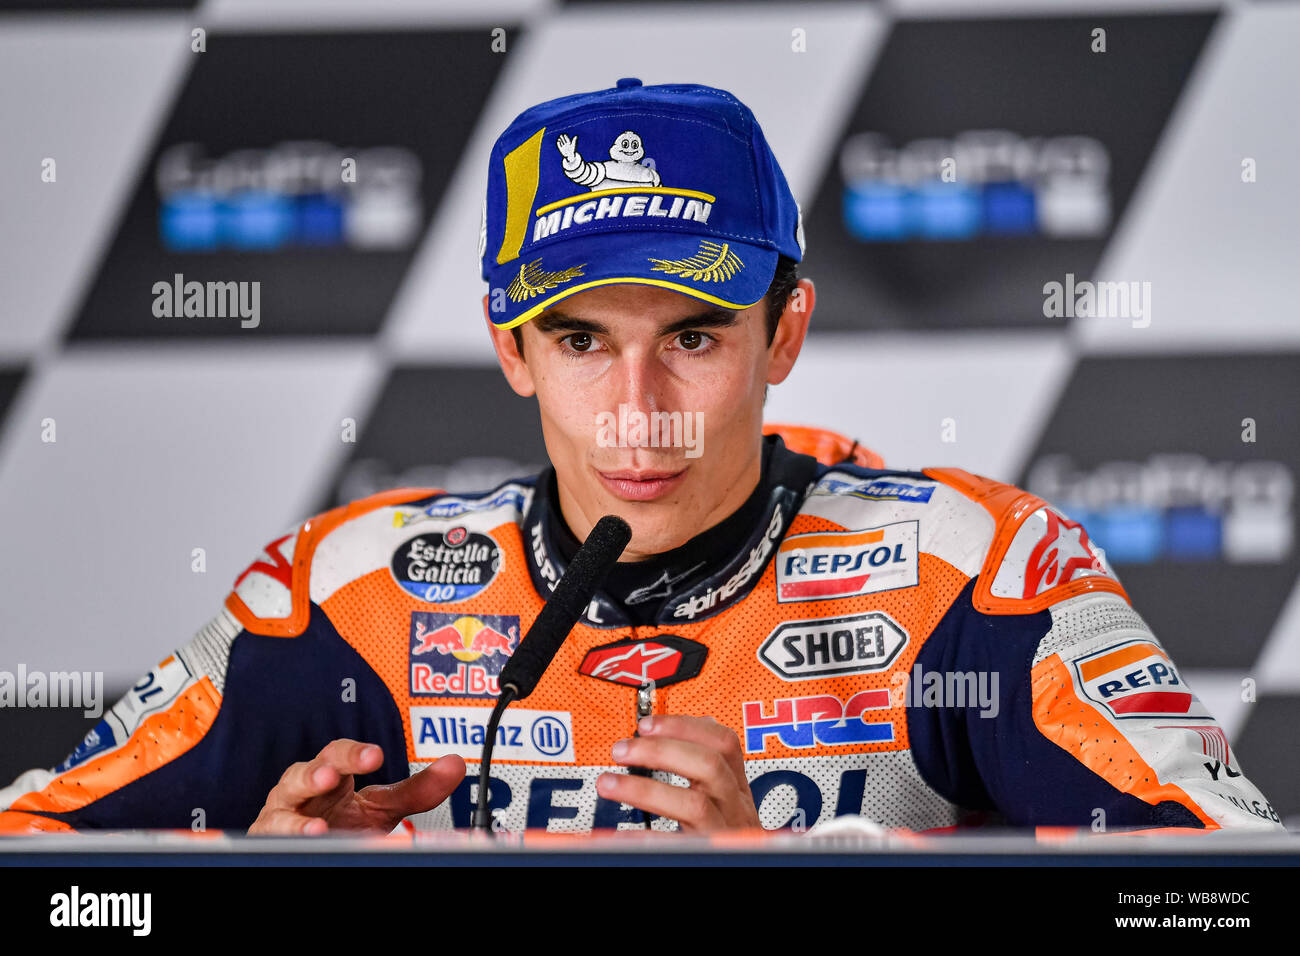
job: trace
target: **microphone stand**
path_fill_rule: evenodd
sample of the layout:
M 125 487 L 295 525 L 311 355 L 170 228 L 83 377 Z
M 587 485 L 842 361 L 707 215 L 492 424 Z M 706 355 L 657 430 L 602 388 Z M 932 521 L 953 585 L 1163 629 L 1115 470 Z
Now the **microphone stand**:
M 590 603 L 597 588 L 631 539 L 631 527 L 616 515 L 606 515 L 596 523 L 513 654 L 502 669 L 500 677 L 502 689 L 488 723 L 482 754 L 476 807 L 471 820 L 471 828 L 493 833 L 493 819 L 489 809 L 490 765 L 498 727 L 506 708 L 512 701 L 524 699 L 531 694 L 563 643 Z
M 471 828 L 494 833 L 492 826 L 493 820 L 489 808 L 490 770 L 492 756 L 498 727 L 507 706 L 517 698 L 518 690 L 514 684 L 508 684 L 501 691 L 487 725 L 479 776 L 479 788 L 477 800 L 471 823 Z

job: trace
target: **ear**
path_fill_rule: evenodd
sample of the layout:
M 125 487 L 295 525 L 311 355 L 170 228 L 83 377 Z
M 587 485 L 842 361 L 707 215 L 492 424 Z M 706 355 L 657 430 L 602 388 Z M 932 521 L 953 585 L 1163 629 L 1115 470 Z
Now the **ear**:
M 784 381 L 792 369 L 804 342 L 815 303 L 815 290 L 811 279 L 801 278 L 787 303 L 787 307 L 782 314 L 772 343 L 769 349 L 768 384 L 775 385 Z
M 512 332 L 498 328 L 491 321 L 489 306 L 489 295 L 484 294 L 483 301 L 484 315 L 498 360 L 509 385 L 520 396 L 529 397 L 535 394 L 535 388 L 531 375 L 523 358 L 518 352 Z

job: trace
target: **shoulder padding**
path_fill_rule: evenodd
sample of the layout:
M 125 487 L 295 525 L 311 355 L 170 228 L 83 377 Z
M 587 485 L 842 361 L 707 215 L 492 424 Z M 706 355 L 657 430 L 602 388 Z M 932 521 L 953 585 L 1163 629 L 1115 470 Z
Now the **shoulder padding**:
M 821 464 L 830 466 L 847 463 L 871 469 L 884 469 L 883 459 L 876 453 L 854 439 L 829 430 L 810 426 L 776 423 L 765 423 L 762 430 L 764 435 L 778 434 L 790 451 L 815 457 Z
M 975 609 L 985 614 L 1033 614 L 1061 601 L 1089 591 L 1110 591 L 1129 601 L 1128 595 L 1105 559 L 1104 552 L 1090 541 L 1085 528 L 1040 498 L 1017 487 L 954 468 L 924 468 L 922 473 L 955 489 L 982 506 L 993 516 L 995 529 L 972 598 Z
M 302 633 L 310 617 L 310 568 L 317 545 L 325 536 L 348 521 L 386 506 L 421 500 L 443 492 L 437 489 L 421 488 L 401 488 L 378 493 L 316 515 L 271 541 L 246 569 L 237 577 L 224 605 L 247 631 L 266 636 L 293 637 Z

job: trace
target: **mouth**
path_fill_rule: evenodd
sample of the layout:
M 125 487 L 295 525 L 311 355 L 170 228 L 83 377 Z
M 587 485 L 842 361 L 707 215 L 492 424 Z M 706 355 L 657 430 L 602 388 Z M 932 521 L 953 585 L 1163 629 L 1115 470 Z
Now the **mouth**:
M 684 480 L 686 469 L 676 471 L 662 470 L 646 470 L 624 469 L 625 470 L 595 471 L 603 484 L 611 493 L 624 500 L 631 501 L 652 501 L 665 495 L 679 485 Z

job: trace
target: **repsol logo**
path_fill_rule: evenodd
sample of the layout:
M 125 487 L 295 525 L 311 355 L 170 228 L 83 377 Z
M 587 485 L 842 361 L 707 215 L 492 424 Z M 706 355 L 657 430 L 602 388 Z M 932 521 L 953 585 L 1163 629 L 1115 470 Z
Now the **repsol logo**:
M 676 823 L 600 796 L 595 789 L 595 778 L 606 768 L 584 767 L 562 776 L 532 775 L 523 778 L 506 771 L 507 777 L 493 775 L 489 782 L 489 809 L 505 830 L 550 830 L 571 832 L 653 826 L 657 829 L 675 829 Z M 845 758 L 830 758 L 816 774 L 811 761 L 803 768 L 809 772 L 786 769 L 767 770 L 750 780 L 750 790 L 765 829 L 805 829 L 832 817 L 863 814 L 867 809 L 866 767 L 850 767 L 834 772 L 829 769 Z M 468 828 L 477 794 L 478 775 L 474 771 L 447 800 L 453 827 Z

